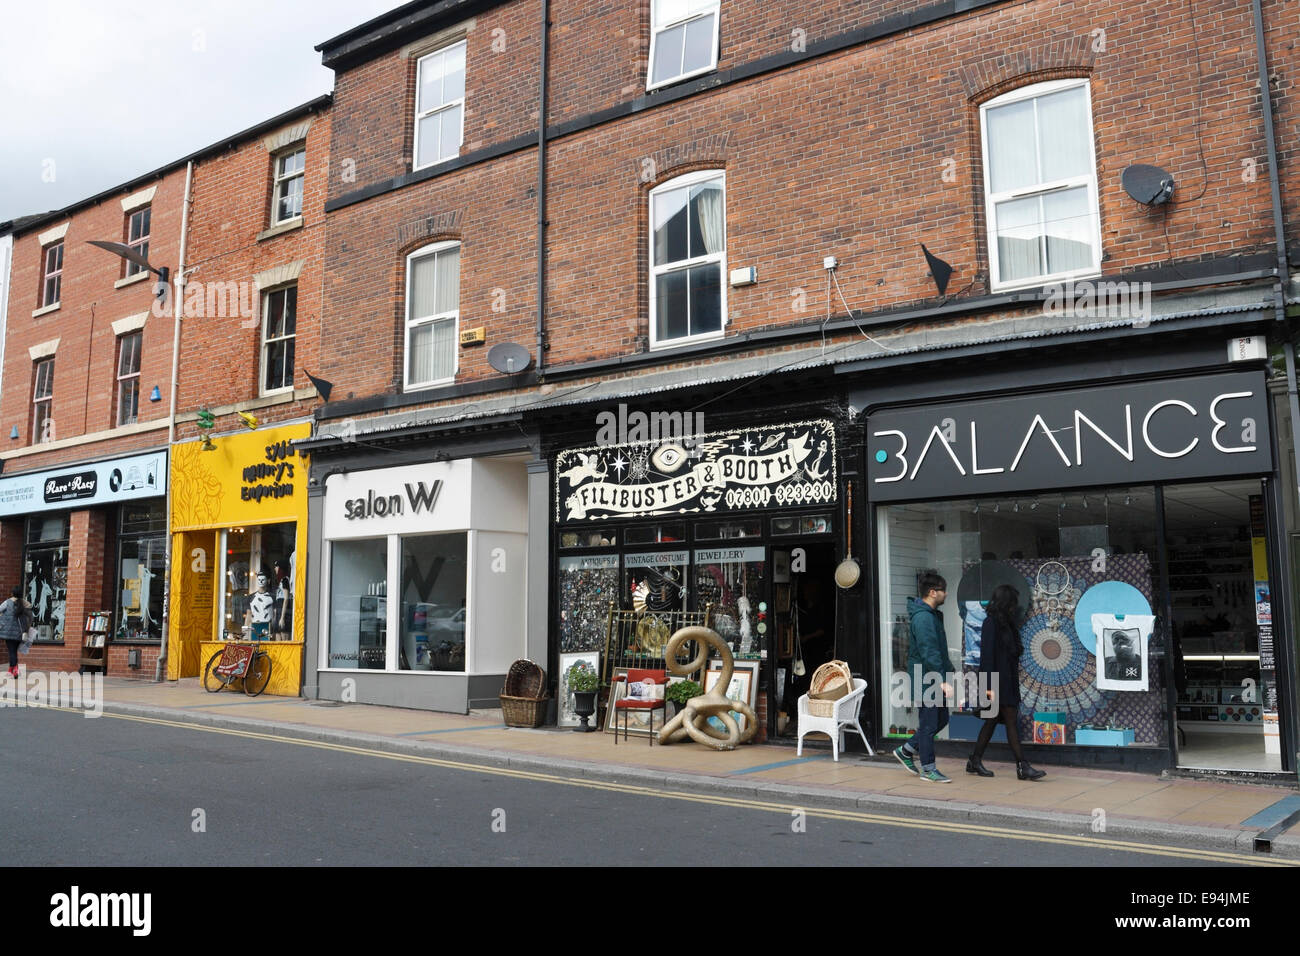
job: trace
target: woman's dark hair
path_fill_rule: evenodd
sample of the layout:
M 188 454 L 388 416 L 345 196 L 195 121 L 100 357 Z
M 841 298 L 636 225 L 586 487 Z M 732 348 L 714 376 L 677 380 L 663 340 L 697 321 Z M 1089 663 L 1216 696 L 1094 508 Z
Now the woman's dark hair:
M 1013 637 L 1018 654 L 1023 653 L 1023 646 L 1020 636 L 1020 632 L 1022 612 L 1020 607 L 1018 591 L 1010 585 L 1004 584 L 995 588 L 988 606 L 988 614 L 997 620 Z
M 11 594 L 12 598 L 16 600 L 21 598 L 22 594 L 22 588 L 19 586 L 15 586 L 12 590 Z

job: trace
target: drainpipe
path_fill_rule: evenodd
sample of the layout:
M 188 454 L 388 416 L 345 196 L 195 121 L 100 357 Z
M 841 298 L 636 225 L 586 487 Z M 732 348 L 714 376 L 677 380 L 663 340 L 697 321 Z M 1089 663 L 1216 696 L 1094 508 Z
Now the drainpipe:
M 167 447 L 168 474 L 166 484 L 166 514 L 167 532 L 165 542 L 162 619 L 161 625 L 162 641 L 160 653 L 156 664 L 154 682 L 161 682 L 164 678 L 168 660 L 169 632 L 169 611 L 171 596 L 172 548 L 171 510 L 172 492 L 171 467 L 175 433 L 179 370 L 179 350 L 182 322 L 182 308 L 186 271 L 185 266 L 187 250 L 188 221 L 190 208 L 193 164 L 192 160 L 187 163 L 178 264 L 175 272 L 173 345 Z
M 549 14 L 549 0 L 541 0 L 539 117 L 538 134 L 538 185 L 537 190 L 538 212 L 536 354 L 535 362 L 538 376 L 542 375 L 544 364 L 545 332 L 546 233 L 547 196 L 546 187 L 546 138 Z

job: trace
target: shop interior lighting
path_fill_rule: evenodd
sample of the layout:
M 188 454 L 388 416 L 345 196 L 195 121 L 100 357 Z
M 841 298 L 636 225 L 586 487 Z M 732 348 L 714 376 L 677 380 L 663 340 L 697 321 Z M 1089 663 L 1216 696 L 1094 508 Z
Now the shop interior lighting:
M 977 501 L 973 508 L 972 513 L 974 514 L 978 514 L 980 509 L 980 505 Z
M 1015 501 L 1013 507 L 1013 513 L 1019 513 L 1020 509 L 1019 501 Z
M 1089 506 L 1088 500 L 1085 494 L 1082 500 L 1082 505 L 1083 509 L 1088 510 Z

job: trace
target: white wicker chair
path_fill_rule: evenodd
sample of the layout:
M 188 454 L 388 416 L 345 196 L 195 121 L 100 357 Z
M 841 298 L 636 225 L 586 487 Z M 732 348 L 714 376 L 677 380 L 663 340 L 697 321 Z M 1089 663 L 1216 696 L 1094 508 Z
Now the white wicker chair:
M 834 715 L 829 717 L 812 716 L 808 708 L 809 699 L 806 694 L 800 697 L 798 704 L 798 737 L 797 756 L 802 756 L 803 736 L 815 732 L 827 733 L 831 738 L 834 761 L 838 761 L 839 751 L 844 748 L 844 736 L 845 728 L 855 729 L 863 741 L 869 754 L 874 755 L 874 751 L 866 737 L 859 722 L 859 715 L 867 685 L 863 678 L 854 678 L 854 690 L 846 696 L 834 702 Z

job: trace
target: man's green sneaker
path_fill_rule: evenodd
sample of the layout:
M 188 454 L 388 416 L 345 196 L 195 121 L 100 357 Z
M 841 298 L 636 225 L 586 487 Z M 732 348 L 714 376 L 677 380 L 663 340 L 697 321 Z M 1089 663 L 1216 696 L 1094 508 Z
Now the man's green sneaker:
M 908 755 L 901 746 L 893 750 L 893 754 L 900 763 L 911 773 L 917 775 L 920 773 L 913 757 Z
M 934 783 L 952 783 L 951 779 L 944 775 L 936 769 L 926 771 L 922 771 L 919 775 L 922 779 Z

